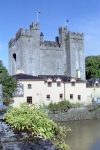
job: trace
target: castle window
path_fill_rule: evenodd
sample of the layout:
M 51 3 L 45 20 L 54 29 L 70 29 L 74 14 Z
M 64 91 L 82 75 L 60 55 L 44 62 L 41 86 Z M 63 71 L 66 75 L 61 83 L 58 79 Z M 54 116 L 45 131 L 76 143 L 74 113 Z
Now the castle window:
M 81 100 L 81 95 L 78 95 L 78 100 Z
M 60 68 L 59 63 L 59 61 L 57 61 L 57 69 L 59 69 Z
M 50 82 L 48 82 L 48 87 L 52 87 L 52 83 Z
M 71 86 L 75 86 L 75 82 L 71 82 Z
M 16 62 L 16 54 L 14 52 L 13 57 Z
M 60 94 L 59 97 L 59 99 L 63 99 L 63 94 Z
M 27 103 L 32 104 L 32 97 L 27 97 Z
M 32 85 L 30 84 L 28 84 L 28 89 L 32 89 Z
M 61 82 L 57 82 L 57 87 L 60 87 L 61 86 Z
M 70 99 L 73 99 L 73 94 L 70 94 Z
M 48 95 L 46 96 L 47 100 L 50 100 L 50 95 Z

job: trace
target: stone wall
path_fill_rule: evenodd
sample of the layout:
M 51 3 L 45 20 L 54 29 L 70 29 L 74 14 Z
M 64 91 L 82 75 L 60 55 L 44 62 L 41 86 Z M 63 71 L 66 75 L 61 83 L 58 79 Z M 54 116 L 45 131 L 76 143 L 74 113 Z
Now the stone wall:
M 59 30 L 59 37 L 54 41 L 46 41 L 45 42 L 43 32 L 41 35 L 40 33 L 39 24 L 32 23 L 30 26 L 30 30 L 26 29 L 25 32 L 22 28 L 16 33 L 16 37 L 11 39 L 9 43 L 9 71 L 10 75 L 12 75 L 16 74 L 17 69 L 23 70 L 26 74 L 31 74 L 36 76 L 41 75 L 65 75 L 73 77 L 76 77 L 76 70 L 79 69 L 81 73 L 81 79 L 85 79 L 85 67 L 84 48 L 84 35 L 82 34 L 76 33 L 72 33 L 67 31 L 67 27 L 60 27 Z M 12 56 L 15 54 L 16 55 L 16 59 Z M 57 69 L 57 63 L 59 67 Z M 43 38 L 42 42 L 41 38 Z

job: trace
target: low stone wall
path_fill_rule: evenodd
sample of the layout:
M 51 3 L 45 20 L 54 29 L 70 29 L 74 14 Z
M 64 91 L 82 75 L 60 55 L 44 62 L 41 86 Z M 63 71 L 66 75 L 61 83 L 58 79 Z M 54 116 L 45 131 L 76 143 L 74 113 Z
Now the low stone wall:
M 99 109 L 95 106 L 89 106 L 91 107 L 86 107 L 72 108 L 67 111 L 68 112 L 55 111 L 51 112 L 53 111 L 46 110 L 46 114 L 47 113 L 49 118 L 54 121 L 61 122 L 66 121 L 83 120 L 96 119 L 100 119 L 100 109 Z
M 26 133 L 18 134 L 20 133 L 14 133 L 14 132 L 10 127 L 9 125 L 4 122 L 0 122 L 0 150 L 48 150 L 46 149 L 51 150 L 57 150 L 57 148 L 55 148 L 55 146 L 49 141 L 42 139 L 42 137 L 38 137 L 30 138 L 29 137 Z

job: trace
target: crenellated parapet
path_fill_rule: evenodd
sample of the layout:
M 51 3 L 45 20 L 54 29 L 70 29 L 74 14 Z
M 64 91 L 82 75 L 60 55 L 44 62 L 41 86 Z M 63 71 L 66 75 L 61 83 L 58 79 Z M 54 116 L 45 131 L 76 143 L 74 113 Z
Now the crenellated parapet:
M 30 26 L 30 30 L 33 30 L 31 29 L 35 30 L 39 30 L 39 23 L 36 23 L 32 22 L 32 24 Z
M 72 32 L 69 31 L 67 35 L 67 39 L 78 39 L 83 40 L 84 38 L 84 34 L 82 33 L 81 35 L 80 33 Z
M 9 47 L 13 46 L 15 41 L 16 41 L 21 37 L 23 36 L 28 37 L 32 37 L 33 35 L 33 30 L 39 30 L 39 23 L 36 23 L 32 22 L 32 24 L 30 26 L 30 31 L 29 29 L 25 29 L 25 30 L 22 28 L 19 29 L 16 34 L 15 38 L 12 38 L 9 42 Z
M 13 46 L 16 41 L 21 37 L 23 36 L 28 37 L 32 37 L 32 32 L 31 34 L 30 30 L 26 29 L 25 31 L 23 28 L 20 28 L 16 34 L 15 38 L 12 38 L 9 42 L 9 47 Z
M 59 31 L 60 35 L 62 33 L 67 33 L 67 27 L 65 25 L 64 27 L 62 26 L 60 28 L 59 26 Z
M 40 46 L 43 45 L 47 47 L 60 47 L 59 43 L 52 41 L 43 41 L 45 42 L 41 42 L 40 45 Z

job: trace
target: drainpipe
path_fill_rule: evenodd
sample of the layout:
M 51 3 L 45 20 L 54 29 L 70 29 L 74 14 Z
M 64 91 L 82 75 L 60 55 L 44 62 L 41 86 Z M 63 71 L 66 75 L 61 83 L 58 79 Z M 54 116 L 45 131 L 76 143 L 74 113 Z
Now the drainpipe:
M 65 98 L 65 81 L 64 83 L 64 100 Z

